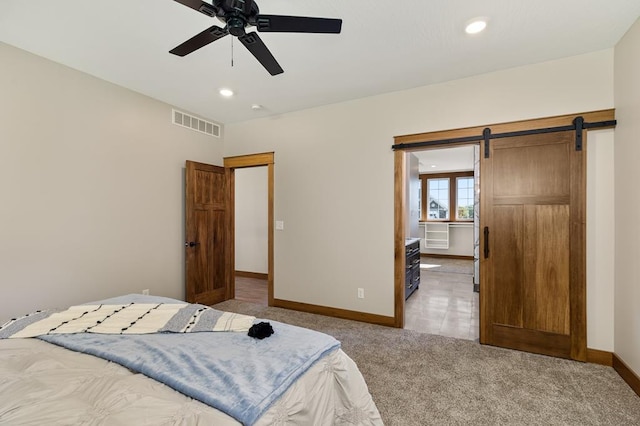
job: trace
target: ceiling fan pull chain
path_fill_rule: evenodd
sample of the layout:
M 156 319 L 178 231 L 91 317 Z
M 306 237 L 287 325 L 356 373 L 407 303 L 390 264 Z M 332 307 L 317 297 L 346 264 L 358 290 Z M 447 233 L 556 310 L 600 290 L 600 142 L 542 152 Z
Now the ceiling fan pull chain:
M 231 37 L 231 67 L 235 66 L 234 65 L 234 58 L 233 41 L 234 37 Z

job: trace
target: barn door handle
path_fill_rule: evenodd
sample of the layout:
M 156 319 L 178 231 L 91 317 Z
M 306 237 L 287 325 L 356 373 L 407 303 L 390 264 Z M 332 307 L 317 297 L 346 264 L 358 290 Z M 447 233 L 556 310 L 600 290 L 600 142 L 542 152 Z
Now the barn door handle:
M 490 251 L 489 248 L 489 227 L 484 227 L 484 257 L 486 260 L 489 256 Z
M 185 242 L 185 247 L 193 247 L 200 244 L 199 242 L 195 242 L 191 241 L 192 242 Z

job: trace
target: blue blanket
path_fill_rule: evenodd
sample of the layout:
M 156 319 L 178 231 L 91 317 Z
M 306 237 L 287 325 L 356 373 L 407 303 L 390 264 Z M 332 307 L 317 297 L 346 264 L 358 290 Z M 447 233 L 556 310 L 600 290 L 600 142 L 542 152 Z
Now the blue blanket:
M 340 343 L 332 337 L 318 332 L 277 322 L 270 321 L 275 333 L 268 338 L 260 340 L 249 337 L 245 333 L 225 332 L 221 333 L 207 332 L 184 334 L 108 335 L 85 334 L 53 335 L 40 337 L 41 339 L 76 351 L 94 355 L 112 361 L 157 380 L 184 394 L 222 411 L 244 424 L 251 425 L 310 367 L 328 353 L 340 347 Z M 152 297 L 141 299 L 151 304 L 160 299 Z M 119 303 L 123 298 L 115 298 L 101 303 Z M 141 301 L 138 295 L 134 301 Z

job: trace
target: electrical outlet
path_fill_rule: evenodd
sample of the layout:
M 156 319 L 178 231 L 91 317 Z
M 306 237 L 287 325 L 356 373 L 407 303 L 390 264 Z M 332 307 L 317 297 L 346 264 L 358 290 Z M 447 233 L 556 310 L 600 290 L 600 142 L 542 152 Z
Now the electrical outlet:
M 149 289 L 144 289 L 143 291 L 142 289 L 142 294 L 144 295 L 148 295 L 150 294 Z
M 364 297 L 364 288 L 358 288 L 357 293 L 357 297 L 361 299 L 364 299 L 365 295 Z

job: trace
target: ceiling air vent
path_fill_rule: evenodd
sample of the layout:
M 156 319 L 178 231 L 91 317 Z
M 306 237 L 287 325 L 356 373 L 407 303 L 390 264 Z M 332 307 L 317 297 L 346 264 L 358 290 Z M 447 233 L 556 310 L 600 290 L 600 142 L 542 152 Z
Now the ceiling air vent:
M 220 125 L 191 115 L 174 109 L 172 111 L 172 123 L 184 127 L 215 137 L 220 137 L 221 129 Z

